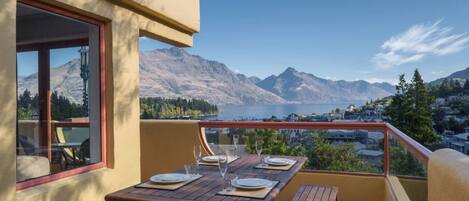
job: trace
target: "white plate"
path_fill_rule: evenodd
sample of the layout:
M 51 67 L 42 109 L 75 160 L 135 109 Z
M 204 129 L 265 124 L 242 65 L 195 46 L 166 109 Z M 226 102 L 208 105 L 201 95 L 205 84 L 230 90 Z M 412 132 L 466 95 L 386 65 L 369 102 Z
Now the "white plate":
M 271 165 L 278 166 L 282 166 L 291 164 L 293 161 L 293 160 L 282 158 L 269 158 L 265 160 L 265 163 Z
M 171 184 L 178 183 L 186 181 L 190 179 L 190 176 L 185 174 L 174 173 L 171 173 L 167 174 L 163 174 L 155 175 L 150 178 L 150 181 L 157 183 L 167 184 Z
M 206 156 L 201 159 L 205 162 L 214 163 L 218 162 L 219 158 L 219 156 L 216 155 L 212 156 Z
M 242 179 L 234 180 L 231 182 L 233 186 L 237 188 L 248 189 L 260 189 L 265 188 L 271 185 L 273 183 L 270 181 L 265 179 L 253 178 L 244 178 L 246 179 Z

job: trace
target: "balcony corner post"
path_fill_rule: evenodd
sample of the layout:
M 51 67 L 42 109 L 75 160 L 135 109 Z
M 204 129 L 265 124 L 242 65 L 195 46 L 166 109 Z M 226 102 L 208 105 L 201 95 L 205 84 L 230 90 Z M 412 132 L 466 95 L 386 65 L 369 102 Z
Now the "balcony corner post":
M 385 176 L 388 176 L 389 174 L 390 155 L 389 152 L 389 131 L 387 123 L 385 126 L 384 132 L 383 145 L 384 155 L 383 166 L 384 170 L 383 171 Z

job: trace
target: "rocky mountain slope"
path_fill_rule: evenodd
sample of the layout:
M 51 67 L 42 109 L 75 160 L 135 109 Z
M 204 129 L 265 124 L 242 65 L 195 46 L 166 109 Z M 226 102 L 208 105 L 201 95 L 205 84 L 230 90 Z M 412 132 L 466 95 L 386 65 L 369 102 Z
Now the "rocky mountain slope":
M 73 102 L 82 104 L 83 82 L 80 76 L 80 59 L 74 59 L 62 65 L 54 68 L 50 68 L 50 74 L 51 78 L 50 81 L 50 85 L 51 91 L 55 91 L 59 94 L 63 95 L 67 97 Z M 32 94 L 36 94 L 38 91 L 38 75 L 39 74 L 35 73 L 28 76 L 22 77 L 18 77 L 18 93 L 21 94 L 27 88 Z
M 429 83 L 432 84 L 437 84 L 441 83 L 444 79 L 450 79 L 448 80 L 456 79 L 465 80 L 469 80 L 469 67 L 467 67 L 467 68 L 463 70 L 457 71 L 449 75 L 449 76 L 438 79 L 431 82 Z
M 196 55 L 192 55 L 182 49 L 173 48 L 149 51 L 140 53 L 140 96 L 147 97 L 152 96 L 172 98 L 194 98 L 203 99 L 214 104 L 273 104 L 296 103 L 344 103 L 362 101 L 384 97 L 394 93 L 394 87 L 386 83 L 377 83 L 371 84 L 365 81 L 334 81 L 320 78 L 308 73 L 299 72 L 292 68 L 288 68 L 285 72 L 277 76 L 273 75 L 263 80 L 256 77 L 248 77 L 242 74 L 236 73 L 220 62 L 208 60 Z M 51 68 L 51 89 L 70 98 L 73 102 L 81 103 L 82 83 L 80 76 L 79 60 L 75 59 L 59 67 Z M 37 93 L 37 73 L 32 75 L 18 78 L 20 94 L 26 87 L 33 93 Z
M 393 94 L 394 90 L 393 86 L 387 83 L 376 83 L 372 84 L 365 81 L 342 81 L 344 80 L 334 81 L 320 78 L 308 73 L 299 72 L 293 68 L 289 67 L 282 73 L 277 76 L 273 75 L 257 83 L 258 86 L 275 94 L 287 100 L 300 103 L 344 103 L 362 101 L 367 101 L 371 99 L 381 98 Z
M 140 92 L 141 96 L 152 96 L 173 97 L 196 98 L 203 99 L 216 104 L 278 104 L 288 102 L 282 98 L 255 85 L 252 80 L 243 75 L 235 73 L 228 68 L 223 64 L 216 61 L 207 60 L 199 56 L 191 55 L 182 49 L 174 48 L 151 51 L 140 53 Z

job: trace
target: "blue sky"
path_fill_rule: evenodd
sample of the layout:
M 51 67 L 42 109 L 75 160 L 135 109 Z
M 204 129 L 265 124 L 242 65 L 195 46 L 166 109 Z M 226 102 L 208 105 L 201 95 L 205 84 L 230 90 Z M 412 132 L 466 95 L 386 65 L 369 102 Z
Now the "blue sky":
M 31 51 L 29 52 L 22 52 L 17 54 L 18 69 L 18 75 L 23 76 L 27 76 L 38 72 L 38 56 L 37 51 Z M 78 53 L 79 47 L 74 47 L 72 48 L 68 48 L 52 49 L 50 52 L 50 61 L 52 67 L 58 67 L 64 64 L 73 59 L 79 58 L 80 56 L 79 51 Z
M 399 74 L 405 73 L 409 78 L 415 68 L 419 68 L 427 82 L 469 66 L 469 25 L 467 21 L 469 17 L 469 1 L 459 0 L 448 1 L 438 0 L 348 1 L 331 0 L 327 1 L 295 0 L 272 1 L 264 0 L 201 0 L 201 32 L 194 36 L 194 47 L 185 49 L 191 53 L 224 63 L 234 71 L 248 75 L 264 78 L 272 74 L 279 74 L 287 67 L 291 66 L 301 71 L 311 73 L 324 78 L 352 80 L 362 79 L 373 82 L 380 81 L 395 82 Z M 19 75 L 28 75 L 36 70 L 34 54 L 18 54 Z M 53 68 L 79 56 L 76 48 L 70 48 L 52 53 L 51 61 Z M 169 46 L 149 39 L 141 39 L 140 48 L 145 51 Z
M 234 71 L 263 78 L 272 74 L 279 74 L 288 66 L 322 77 L 334 79 L 380 81 L 395 82 L 399 74 L 405 73 L 409 78 L 415 68 L 419 68 L 425 80 L 429 81 L 446 75 L 469 66 L 469 34 L 469 23 L 469 1 L 404 0 L 382 1 L 345 1 L 331 0 L 327 1 L 293 0 L 284 1 L 250 0 L 201 0 L 201 32 L 195 35 L 194 47 L 186 49 L 191 53 L 222 62 Z M 165 46 L 148 39 L 141 40 L 141 49 L 144 51 Z

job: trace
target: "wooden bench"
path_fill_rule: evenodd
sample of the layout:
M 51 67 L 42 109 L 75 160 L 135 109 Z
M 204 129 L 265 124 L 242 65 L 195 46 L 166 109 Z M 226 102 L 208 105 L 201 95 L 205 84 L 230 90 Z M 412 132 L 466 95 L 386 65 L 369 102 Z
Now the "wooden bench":
M 338 191 L 337 187 L 332 186 L 332 187 L 319 186 L 313 185 L 306 185 L 300 187 L 292 201 L 337 201 L 337 195 Z

